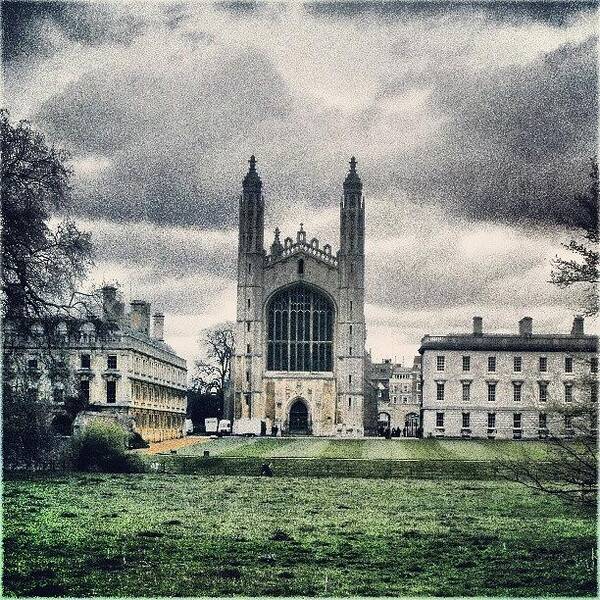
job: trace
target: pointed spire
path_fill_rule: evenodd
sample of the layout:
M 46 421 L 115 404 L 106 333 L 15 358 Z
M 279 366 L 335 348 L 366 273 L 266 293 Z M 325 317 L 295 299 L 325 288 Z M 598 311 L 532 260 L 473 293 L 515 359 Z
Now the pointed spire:
M 271 246 L 271 254 L 275 256 L 280 256 L 283 251 L 283 247 L 280 240 L 280 231 L 278 227 L 274 231 L 274 240 Z
M 344 191 L 349 191 L 349 190 L 361 192 L 362 188 L 362 184 L 361 180 L 356 171 L 357 161 L 353 155 L 350 160 L 350 170 L 344 182 Z
M 256 170 L 256 159 L 254 155 L 252 155 L 249 160 L 249 169 L 243 181 L 243 187 L 245 191 L 256 191 L 260 192 L 262 186 L 262 182 Z
M 306 233 L 303 228 L 303 223 L 300 223 L 300 228 L 297 233 L 297 242 L 305 242 L 306 240 Z

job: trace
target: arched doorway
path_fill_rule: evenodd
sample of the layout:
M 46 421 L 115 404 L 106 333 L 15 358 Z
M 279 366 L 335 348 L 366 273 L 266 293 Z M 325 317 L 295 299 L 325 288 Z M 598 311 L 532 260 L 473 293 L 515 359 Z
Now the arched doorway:
M 409 413 L 406 417 L 405 428 L 407 437 L 418 437 L 419 429 L 419 415 L 416 413 Z
M 385 412 L 380 412 L 378 415 L 378 436 L 385 437 L 387 431 L 389 431 L 391 418 L 389 413 Z
M 308 408 L 303 399 L 298 399 L 291 405 L 289 416 L 289 433 L 297 435 L 306 435 L 310 434 Z

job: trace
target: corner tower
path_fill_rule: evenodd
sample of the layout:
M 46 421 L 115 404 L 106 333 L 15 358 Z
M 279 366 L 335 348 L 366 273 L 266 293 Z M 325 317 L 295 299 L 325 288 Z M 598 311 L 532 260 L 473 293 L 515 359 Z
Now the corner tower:
M 350 169 L 343 184 L 343 195 L 340 207 L 340 248 L 338 256 L 339 266 L 339 307 L 336 343 L 338 390 L 337 388 L 338 421 L 362 434 L 369 419 L 365 412 L 365 372 L 364 357 L 366 336 L 364 309 L 364 282 L 365 256 L 364 252 L 365 210 L 361 179 L 356 170 L 357 161 L 353 156 L 350 161 Z
M 260 402 L 262 385 L 263 355 L 261 342 L 263 333 L 262 314 L 263 295 L 264 231 L 264 201 L 262 193 L 262 182 L 256 170 L 256 160 L 253 154 L 249 161 L 249 170 L 242 182 L 242 193 L 239 204 L 239 247 L 238 251 L 236 344 L 234 362 L 234 399 L 234 419 L 251 418 Z

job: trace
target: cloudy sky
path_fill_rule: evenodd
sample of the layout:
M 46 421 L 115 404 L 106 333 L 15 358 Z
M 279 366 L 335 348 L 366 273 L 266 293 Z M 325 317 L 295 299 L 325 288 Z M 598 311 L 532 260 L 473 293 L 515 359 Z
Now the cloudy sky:
M 469 330 L 472 315 L 482 315 L 486 330 L 515 331 L 519 317 L 532 316 L 535 331 L 567 331 L 579 299 L 548 284 L 552 258 L 560 252 L 574 218 L 573 193 L 584 188 L 597 141 L 597 11 L 590 3 L 402 3 L 126 3 L 4 2 L 2 19 L 5 98 L 13 118 L 26 118 L 72 154 L 75 174 L 72 212 L 83 228 L 92 232 L 96 247 L 95 281 L 119 280 L 127 299 L 144 297 L 166 313 L 167 341 L 188 359 L 194 358 L 200 329 L 235 317 L 235 280 L 237 200 L 250 153 L 257 155 L 266 201 L 266 241 L 270 244 L 275 226 L 292 236 L 302 220 L 309 235 L 338 247 L 338 203 L 349 157 L 356 154 L 367 205 L 367 343 L 375 358 L 392 357 L 410 362 L 423 334 Z

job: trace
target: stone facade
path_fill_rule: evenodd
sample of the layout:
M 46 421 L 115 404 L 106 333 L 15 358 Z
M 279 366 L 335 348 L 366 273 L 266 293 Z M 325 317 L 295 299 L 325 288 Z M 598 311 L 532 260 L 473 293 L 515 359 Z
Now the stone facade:
M 36 394 L 44 394 L 53 399 L 55 410 L 59 413 L 64 395 L 76 394 L 86 406 L 87 417 L 82 416 L 77 423 L 86 423 L 103 412 L 127 424 L 148 441 L 158 441 L 183 436 L 187 403 L 186 399 L 187 379 L 186 361 L 178 356 L 164 341 L 164 316 L 158 313 L 154 315 L 153 336 L 150 330 L 150 304 L 142 301 L 131 302 L 131 312 L 125 315 L 124 306 L 117 298 L 115 287 L 107 286 L 102 290 L 103 298 L 102 314 L 95 319 L 74 319 L 58 321 L 55 326 L 59 333 L 50 351 L 72 376 L 68 379 L 52 377 L 47 358 L 48 353 L 34 333 L 26 336 L 8 336 L 7 344 L 13 344 L 15 360 L 23 361 Z
M 278 228 L 268 254 L 264 247 L 264 200 L 261 180 L 256 170 L 255 159 L 251 157 L 249 170 L 243 182 L 243 191 L 240 201 L 236 341 L 236 352 L 233 364 L 233 415 L 235 420 L 260 418 L 284 433 L 292 432 L 316 435 L 340 435 L 361 436 L 365 434 L 365 423 L 372 428 L 374 408 L 372 402 L 365 401 L 364 236 L 365 210 L 361 183 L 354 158 L 343 186 L 344 192 L 340 207 L 340 250 L 334 254 L 329 244 L 322 246 L 316 238 L 308 239 L 302 224 L 294 239 L 288 237 L 281 241 Z
M 379 435 L 385 435 L 388 429 L 396 435 L 404 437 L 415 437 L 419 434 L 420 422 L 421 400 L 420 388 L 421 384 L 420 356 L 415 358 L 414 364 L 410 367 L 394 364 L 389 359 L 371 365 L 371 381 L 377 392 L 378 431 Z
M 520 321 L 519 334 L 483 334 L 482 320 L 476 316 L 472 333 L 442 336 L 425 336 L 421 341 L 423 393 L 423 436 L 448 437 L 506 438 L 512 439 L 545 437 L 549 430 L 568 433 L 569 407 L 587 401 L 597 394 L 597 337 L 583 334 L 583 319 L 576 317 L 571 335 L 545 334 L 532 334 L 532 320 L 526 317 Z

